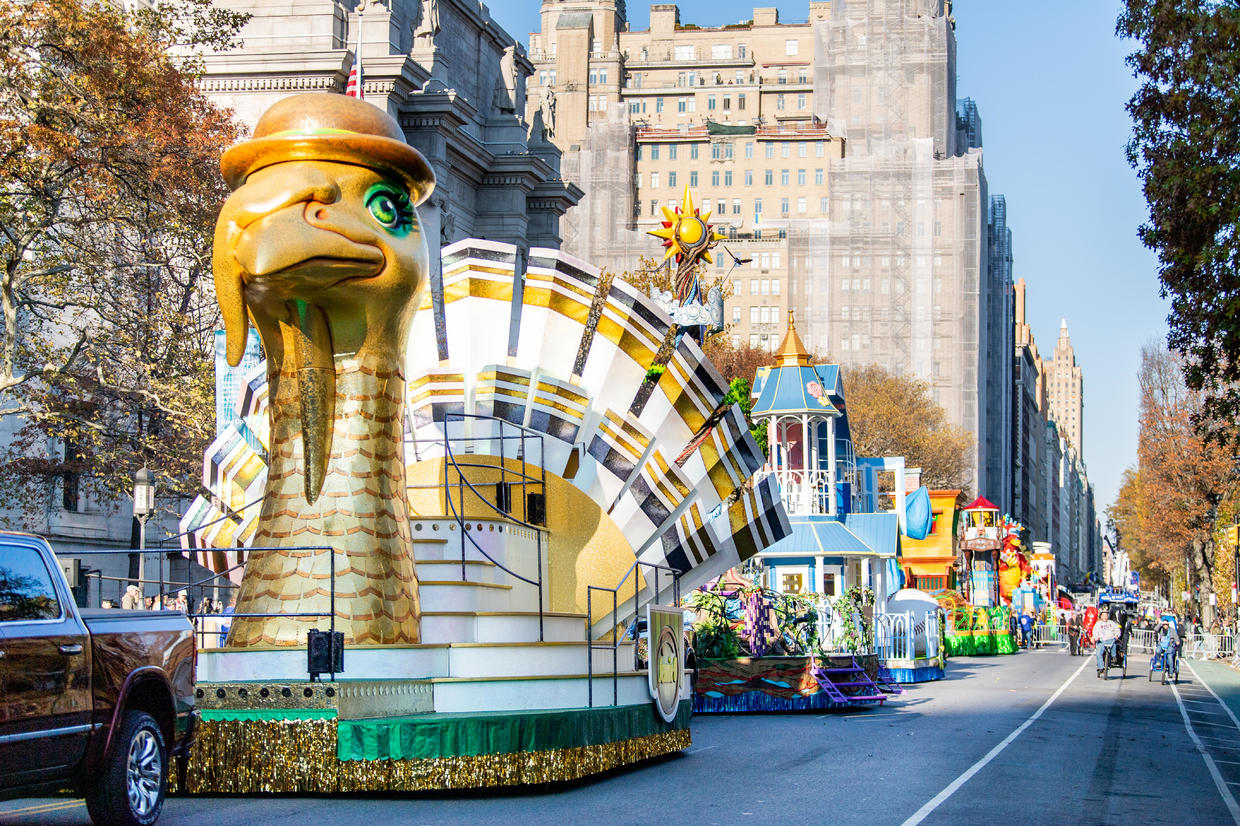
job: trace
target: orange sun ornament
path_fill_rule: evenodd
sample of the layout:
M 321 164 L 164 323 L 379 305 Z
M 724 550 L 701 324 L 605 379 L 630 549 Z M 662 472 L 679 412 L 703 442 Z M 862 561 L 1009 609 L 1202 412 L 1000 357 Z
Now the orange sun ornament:
M 676 263 L 683 269 L 701 259 L 708 263 L 713 262 L 708 248 L 723 238 L 708 222 L 711 212 L 702 213 L 694 206 L 689 187 L 685 186 L 682 204 L 673 210 L 666 207 L 661 208 L 664 218 L 661 228 L 647 232 L 661 239 L 665 249 L 664 262 L 674 256 Z

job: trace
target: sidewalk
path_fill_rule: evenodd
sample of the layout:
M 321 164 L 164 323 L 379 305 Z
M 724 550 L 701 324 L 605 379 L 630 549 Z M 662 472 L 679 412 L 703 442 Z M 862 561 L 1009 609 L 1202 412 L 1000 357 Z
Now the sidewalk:
M 1223 662 L 1207 660 L 1203 661 L 1191 660 L 1191 667 L 1237 717 L 1240 717 L 1240 673 Z M 1182 664 L 1180 674 L 1181 680 L 1193 674 L 1184 666 L 1186 662 Z

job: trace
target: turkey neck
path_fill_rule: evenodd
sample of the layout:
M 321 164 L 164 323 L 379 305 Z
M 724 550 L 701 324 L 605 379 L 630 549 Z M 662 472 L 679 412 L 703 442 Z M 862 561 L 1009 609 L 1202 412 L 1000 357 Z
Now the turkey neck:
M 335 405 L 330 449 L 321 491 L 313 503 L 306 500 L 305 489 L 305 448 L 297 366 L 291 358 L 269 373 L 271 431 L 268 479 L 254 546 L 277 549 L 256 552 L 248 563 L 236 613 L 329 613 L 332 552 L 299 550 L 311 545 L 335 548 L 336 626 L 351 644 L 395 644 L 419 642 L 418 598 L 407 509 L 403 455 L 404 382 L 402 361 L 392 356 L 362 354 L 335 357 Z M 307 628 L 326 626 L 325 618 L 237 619 L 228 645 L 302 645 Z

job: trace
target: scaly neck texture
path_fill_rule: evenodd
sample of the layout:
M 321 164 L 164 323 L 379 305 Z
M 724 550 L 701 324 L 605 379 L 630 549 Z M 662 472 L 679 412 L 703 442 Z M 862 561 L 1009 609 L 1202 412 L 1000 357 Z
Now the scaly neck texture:
M 263 507 L 253 545 L 278 549 L 254 552 L 248 561 L 236 608 L 237 613 L 322 613 L 320 618 L 259 618 L 234 620 L 227 647 L 304 646 L 308 628 L 328 629 L 331 606 L 332 552 L 300 550 L 309 546 L 330 546 L 335 549 L 336 627 L 350 644 L 406 644 L 419 642 L 419 602 L 407 508 L 403 446 L 404 378 L 399 361 L 364 356 L 336 358 L 336 402 L 331 451 L 321 493 L 313 504 L 305 500 L 301 410 L 293 364 L 287 363 L 275 374 L 269 374 L 271 433 L 268 477 Z

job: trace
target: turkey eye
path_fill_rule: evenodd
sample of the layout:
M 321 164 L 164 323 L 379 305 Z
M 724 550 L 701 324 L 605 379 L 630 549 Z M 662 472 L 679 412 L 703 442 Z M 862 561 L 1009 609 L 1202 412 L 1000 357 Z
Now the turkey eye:
M 367 193 L 366 203 L 368 210 L 377 222 L 395 234 L 406 234 L 411 227 L 413 222 L 413 207 L 407 195 L 399 190 L 387 184 L 378 184 Z

